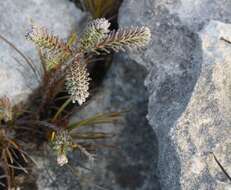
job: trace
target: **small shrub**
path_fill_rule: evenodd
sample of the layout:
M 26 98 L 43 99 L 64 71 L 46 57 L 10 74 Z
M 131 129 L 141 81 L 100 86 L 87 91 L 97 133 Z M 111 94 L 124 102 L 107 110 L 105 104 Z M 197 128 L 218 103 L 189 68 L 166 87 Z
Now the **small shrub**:
M 77 34 L 73 33 L 66 42 L 53 34 L 48 32 L 46 28 L 33 23 L 30 29 L 26 34 L 26 38 L 34 43 L 40 52 L 42 65 L 44 70 L 40 87 L 36 93 L 32 95 L 31 104 L 12 106 L 10 101 L 7 97 L 3 97 L 0 101 L 0 116 L 1 120 L 0 137 L 0 143 L 1 165 L 6 181 L 0 185 L 11 187 L 15 185 L 14 181 L 15 171 L 29 172 L 23 166 L 29 161 L 34 161 L 25 150 L 20 142 L 27 141 L 24 137 L 28 132 L 34 134 L 34 138 L 28 139 L 29 143 L 33 140 L 43 139 L 43 142 L 50 144 L 57 157 L 57 165 L 62 166 L 68 163 L 68 157 L 67 152 L 75 150 L 79 150 L 84 154 L 93 162 L 94 156 L 89 150 L 90 148 L 83 141 L 108 138 L 110 138 L 114 135 L 103 132 L 94 132 L 90 130 L 80 133 L 79 128 L 93 125 L 113 122 L 121 117 L 121 113 L 114 112 L 110 113 L 102 113 L 75 123 L 69 123 L 69 118 L 72 112 L 72 108 L 71 104 L 77 103 L 81 105 L 86 102 L 90 94 L 89 89 L 90 80 L 91 81 L 87 66 L 89 63 L 89 57 L 93 54 L 101 55 L 108 54 L 113 51 L 122 51 L 133 48 L 140 48 L 146 46 L 150 38 L 150 30 L 146 27 L 136 27 L 121 29 L 114 31 L 109 30 L 110 24 L 107 19 L 101 18 L 90 22 L 85 29 L 83 35 L 77 38 Z M 21 54 L 33 70 L 32 63 L 15 47 L 7 40 L 2 37 L 1 38 L 14 48 L 19 53 Z M 53 108 L 57 99 L 65 99 L 57 108 Z M 63 90 L 65 96 L 61 97 Z

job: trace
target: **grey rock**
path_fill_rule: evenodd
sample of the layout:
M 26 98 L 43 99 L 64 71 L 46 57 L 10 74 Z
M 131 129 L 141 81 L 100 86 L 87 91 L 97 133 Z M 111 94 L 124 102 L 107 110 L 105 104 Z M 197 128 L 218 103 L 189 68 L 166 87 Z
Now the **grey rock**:
M 181 167 L 180 181 L 182 189 L 210 189 L 223 190 L 231 188 L 231 183 L 221 170 L 215 161 L 211 152 L 213 152 L 227 171 L 231 171 L 231 158 L 230 154 L 231 150 L 231 141 L 230 137 L 231 133 L 230 126 L 231 122 L 230 117 L 231 112 L 230 105 L 230 74 L 231 46 L 225 42 L 220 40 L 221 36 L 229 40 L 231 32 L 231 24 L 226 24 L 212 21 L 199 33 L 202 40 L 203 60 L 203 64 L 200 76 L 186 108 L 184 112 L 178 119 L 175 125 L 171 130 L 170 134 L 173 143 L 176 147 L 177 153 L 180 159 Z
M 190 29 L 195 31 L 203 28 L 203 26 L 211 20 L 219 20 L 219 21 L 231 23 L 231 14 L 230 9 L 231 5 L 231 1 L 221 0 L 187 0 L 189 1 L 183 0 L 176 0 L 168 1 L 170 0 L 165 0 L 165 3 L 164 3 L 169 10 L 172 14 L 177 14 L 181 21 L 190 28 Z
M 125 0 L 120 10 L 119 22 L 120 26 L 139 25 L 145 25 L 151 28 L 152 35 L 152 39 L 149 45 L 145 50 L 130 53 L 129 57 L 136 62 L 144 66 L 148 72 L 145 82 L 149 93 L 148 113 L 147 117 L 157 136 L 159 149 L 158 156 L 158 173 L 161 189 L 166 190 L 193 189 L 227 189 L 231 186 L 223 175 L 209 152 L 213 151 L 230 172 L 230 160 L 229 156 L 230 148 L 230 125 L 227 123 L 229 114 L 226 102 L 230 95 L 223 93 L 228 87 L 228 60 L 231 54 L 228 45 L 221 41 L 219 37 L 223 36 L 230 39 L 231 34 L 229 25 L 213 23 L 209 24 L 211 19 L 215 19 L 225 22 L 231 22 L 230 7 L 231 9 L 230 1 L 178 1 L 146 0 L 142 1 L 134 0 Z M 205 120 L 209 121 L 208 125 L 202 124 Z M 216 89 L 215 84 L 218 85 L 220 90 Z M 220 67 L 219 72 L 217 69 L 212 67 Z M 219 99 L 220 103 L 214 104 Z M 223 179 L 222 183 L 218 178 Z
M 56 34 L 63 38 L 67 38 L 70 34 L 77 26 L 83 16 L 80 10 L 76 9 L 73 3 L 63 0 L 27 0 L 23 1 L 13 0 L 5 0 L 0 2 L 0 34 L 9 40 L 27 56 L 31 58 L 37 71 L 37 76 L 41 71 L 40 60 L 33 44 L 25 39 L 25 34 L 29 28 L 30 24 L 30 19 L 46 27 L 51 31 L 55 31 Z M 36 76 L 25 62 L 13 49 L 8 47 L 1 39 L 0 44 L 0 77 L 1 81 L 0 86 L 0 97 L 7 95 L 15 104 L 21 101 L 25 101 L 29 94 L 39 85 L 40 79 Z

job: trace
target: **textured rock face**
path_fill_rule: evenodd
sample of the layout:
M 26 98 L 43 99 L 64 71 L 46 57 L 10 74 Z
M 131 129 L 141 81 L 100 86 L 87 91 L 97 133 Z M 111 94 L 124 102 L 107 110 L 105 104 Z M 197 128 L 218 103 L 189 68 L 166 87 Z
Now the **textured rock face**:
M 229 81 L 229 66 L 231 58 L 230 46 L 219 39 L 222 36 L 230 40 L 231 33 L 229 25 L 214 22 L 210 23 L 213 18 L 225 22 L 231 22 L 230 7 L 231 9 L 230 1 L 174 1 L 146 0 L 142 1 L 134 0 L 125 0 L 120 11 L 120 26 L 132 25 L 146 25 L 150 27 L 152 32 L 152 40 L 145 52 L 130 53 L 129 57 L 146 68 L 148 72 L 145 82 L 149 92 L 148 114 L 147 117 L 157 136 L 159 148 L 158 163 L 158 169 L 161 189 L 166 190 L 193 189 L 229 189 L 230 185 L 228 179 L 224 176 L 209 152 L 214 152 L 219 159 L 229 172 L 230 170 L 230 152 L 231 147 L 230 142 Z
M 171 138 L 176 147 L 177 152 L 181 165 L 181 169 L 180 180 L 182 189 L 216 189 L 221 190 L 231 188 L 230 182 L 215 162 L 215 161 L 211 153 L 212 152 L 218 157 L 223 166 L 227 171 L 231 171 L 231 158 L 230 154 L 231 148 L 231 141 L 230 137 L 231 133 L 230 127 L 231 123 L 230 114 L 231 116 L 230 101 L 230 90 L 231 82 L 230 75 L 231 69 L 230 62 L 231 58 L 230 54 L 231 50 L 231 46 L 225 42 L 220 40 L 220 36 L 228 39 L 230 38 L 231 30 L 231 25 L 219 23 L 220 22 L 210 22 L 201 33 L 203 56 L 203 64 L 201 73 L 186 109 L 170 132 Z
M 164 0 L 164 5 L 168 8 L 171 13 L 176 14 L 177 14 L 181 21 L 193 30 L 198 30 L 202 29 L 203 25 L 208 22 L 212 19 L 215 20 L 219 20 L 223 22 L 231 22 L 231 14 L 230 9 L 231 5 L 231 1 L 221 0 L 216 0 L 212 1 L 208 0 L 169 0 Z
M 80 10 L 76 9 L 73 3 L 63 0 L 52 0 L 48 1 L 44 0 L 27 0 L 23 1 L 11 0 L 7 0 L 0 3 L 0 34 L 9 40 L 27 56 L 31 58 L 38 72 L 41 70 L 39 62 L 39 58 L 32 43 L 26 40 L 24 36 L 29 27 L 31 19 L 39 24 L 46 26 L 49 30 L 54 31 L 61 37 L 66 38 L 76 27 L 82 17 Z M 0 86 L 0 96 L 7 95 L 10 99 L 16 103 L 24 100 L 31 93 L 31 89 L 35 88 L 38 84 L 36 76 L 25 62 L 13 49 L 8 47 L 1 39 L 0 44 L 0 77 L 1 81 Z

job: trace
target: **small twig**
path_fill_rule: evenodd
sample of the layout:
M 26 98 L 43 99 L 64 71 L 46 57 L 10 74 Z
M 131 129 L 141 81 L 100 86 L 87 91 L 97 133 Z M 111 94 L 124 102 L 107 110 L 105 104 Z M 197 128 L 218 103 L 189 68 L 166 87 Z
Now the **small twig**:
M 218 160 L 214 153 L 212 152 L 214 158 L 216 162 L 220 168 L 229 180 L 231 181 L 231 178 L 229 174 L 228 173 L 221 164 Z
M 90 154 L 82 145 L 78 144 L 76 144 L 76 147 L 79 148 L 80 151 L 86 156 L 87 156 L 87 157 L 93 167 L 95 158 L 96 155 Z
M 0 181 L 0 186 L 4 187 L 5 189 L 6 185 L 1 182 Z
M 229 44 L 231 44 L 231 41 L 228 40 L 222 37 L 219 39 Z
M 21 155 L 23 153 L 26 157 L 27 155 L 27 159 L 28 157 L 36 166 L 37 168 L 39 165 L 28 153 L 23 150 L 20 150 Z
M 24 168 L 18 163 L 19 166 L 15 166 L 10 164 L 7 165 L 11 168 L 21 170 L 25 173 L 28 174 L 28 171 Z
M 6 178 L 6 183 L 9 189 L 10 187 L 11 189 L 11 183 L 12 181 L 10 173 L 11 173 L 10 170 L 10 169 L 7 162 L 2 160 L 3 159 L 6 160 L 5 156 L 3 156 L 1 160 L 0 165 L 4 171 Z

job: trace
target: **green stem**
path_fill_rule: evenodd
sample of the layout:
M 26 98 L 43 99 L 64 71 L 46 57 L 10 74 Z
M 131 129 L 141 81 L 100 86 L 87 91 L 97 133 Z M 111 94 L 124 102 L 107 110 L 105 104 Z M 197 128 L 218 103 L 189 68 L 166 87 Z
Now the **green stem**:
M 52 120 L 53 121 L 55 121 L 61 113 L 67 106 L 67 105 L 73 100 L 70 98 L 66 100 L 56 113 Z

